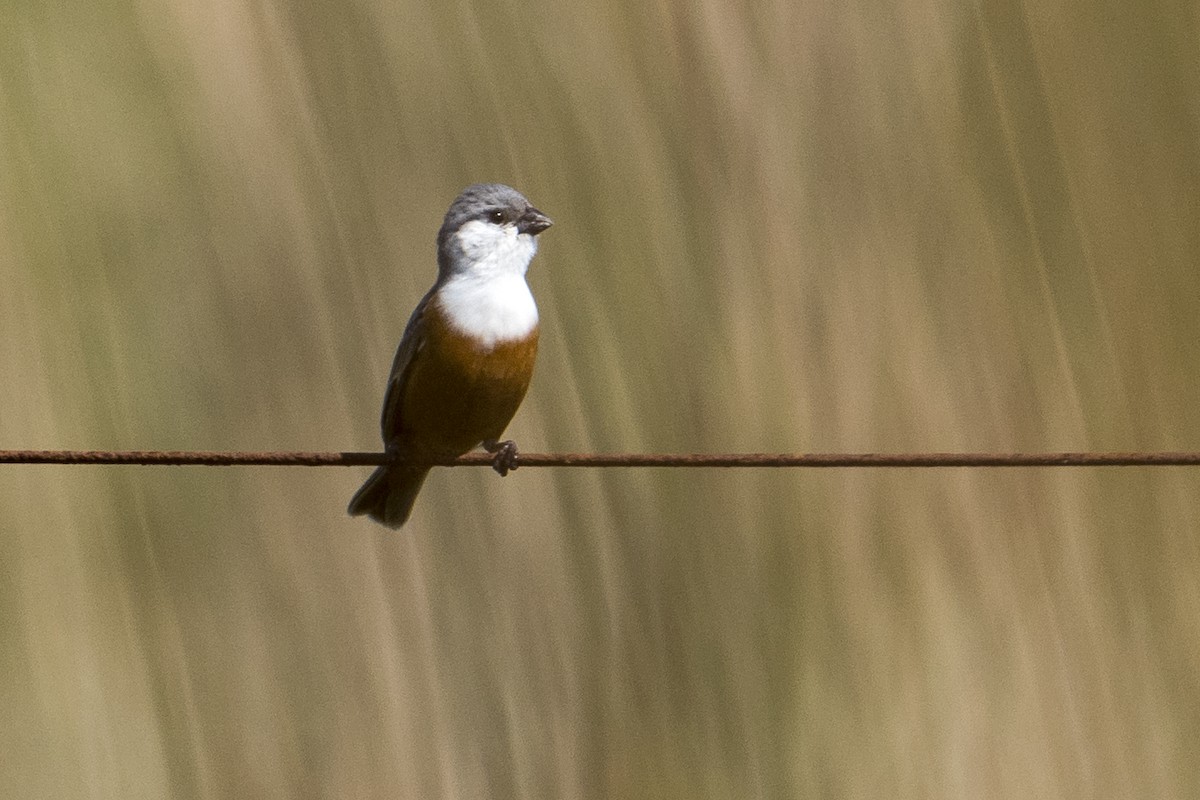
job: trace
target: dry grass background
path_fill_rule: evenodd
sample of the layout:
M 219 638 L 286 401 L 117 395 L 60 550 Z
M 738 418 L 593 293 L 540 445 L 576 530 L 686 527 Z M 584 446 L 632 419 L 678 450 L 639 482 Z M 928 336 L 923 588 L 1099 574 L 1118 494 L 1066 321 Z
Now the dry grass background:
M 7 0 L 0 20 L 0 448 L 373 449 L 383 381 L 408 312 L 434 277 L 434 232 L 456 191 L 477 179 L 512 182 L 556 220 L 530 273 L 544 315 L 543 349 L 530 396 L 509 432 L 528 450 L 754 451 L 1192 449 L 1200 447 L 1200 68 L 1197 9 L 1187 3 L 1107 4 L 654 4 L 616 0 L 569 9 L 543 3 L 106 0 L 69 7 Z M 344 516 L 344 503 L 367 470 L 2 467 L 0 483 L 0 794 L 16 797 L 776 798 L 1185 797 L 1200 794 L 1200 475 L 1191 469 L 873 471 L 522 471 L 502 481 L 483 470 L 438 471 L 427 485 L 410 528 L 397 535 Z

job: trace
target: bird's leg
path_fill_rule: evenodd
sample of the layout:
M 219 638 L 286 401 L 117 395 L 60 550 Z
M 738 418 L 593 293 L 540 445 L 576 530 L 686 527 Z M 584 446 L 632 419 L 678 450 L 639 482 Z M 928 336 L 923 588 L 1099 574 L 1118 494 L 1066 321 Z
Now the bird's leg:
M 502 476 L 506 476 L 508 472 L 518 468 L 518 450 L 514 441 L 508 440 L 502 442 L 495 440 L 487 440 L 482 443 L 485 450 L 494 455 L 492 465 L 494 470 Z

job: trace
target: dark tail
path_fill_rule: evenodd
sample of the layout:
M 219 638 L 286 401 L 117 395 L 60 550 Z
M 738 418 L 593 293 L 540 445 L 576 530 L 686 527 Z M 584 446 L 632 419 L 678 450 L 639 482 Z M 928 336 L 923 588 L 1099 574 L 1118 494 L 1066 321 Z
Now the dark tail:
M 350 501 L 348 512 L 352 515 L 368 515 L 373 519 L 393 529 L 398 529 L 408 520 L 417 496 L 428 473 L 429 468 L 389 467 L 381 466 L 375 470 Z

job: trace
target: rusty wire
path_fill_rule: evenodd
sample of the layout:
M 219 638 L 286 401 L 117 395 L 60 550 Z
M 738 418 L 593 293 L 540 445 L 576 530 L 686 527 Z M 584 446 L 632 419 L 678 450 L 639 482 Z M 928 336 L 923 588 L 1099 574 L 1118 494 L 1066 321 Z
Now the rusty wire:
M 518 465 L 522 467 L 676 467 L 895 468 L 1189 466 L 1200 466 L 1200 452 L 1053 452 L 1031 453 L 963 453 L 821 453 L 807 454 L 735 453 L 648 454 L 630 453 L 519 453 Z M 258 452 L 54 450 L 0 450 L 0 464 L 185 465 L 218 466 L 369 466 L 402 462 L 401 458 L 378 452 Z M 404 462 L 434 466 L 491 466 L 494 457 L 482 451 L 453 458 Z

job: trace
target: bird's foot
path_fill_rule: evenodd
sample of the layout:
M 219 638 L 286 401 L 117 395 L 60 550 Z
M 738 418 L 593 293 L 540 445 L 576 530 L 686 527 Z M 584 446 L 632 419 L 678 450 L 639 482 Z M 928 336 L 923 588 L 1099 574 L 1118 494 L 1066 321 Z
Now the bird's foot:
M 490 440 L 483 443 L 485 450 L 494 455 L 492 465 L 494 470 L 502 476 L 506 476 L 509 472 L 518 468 L 518 449 L 514 441 L 508 440 L 501 442 Z

